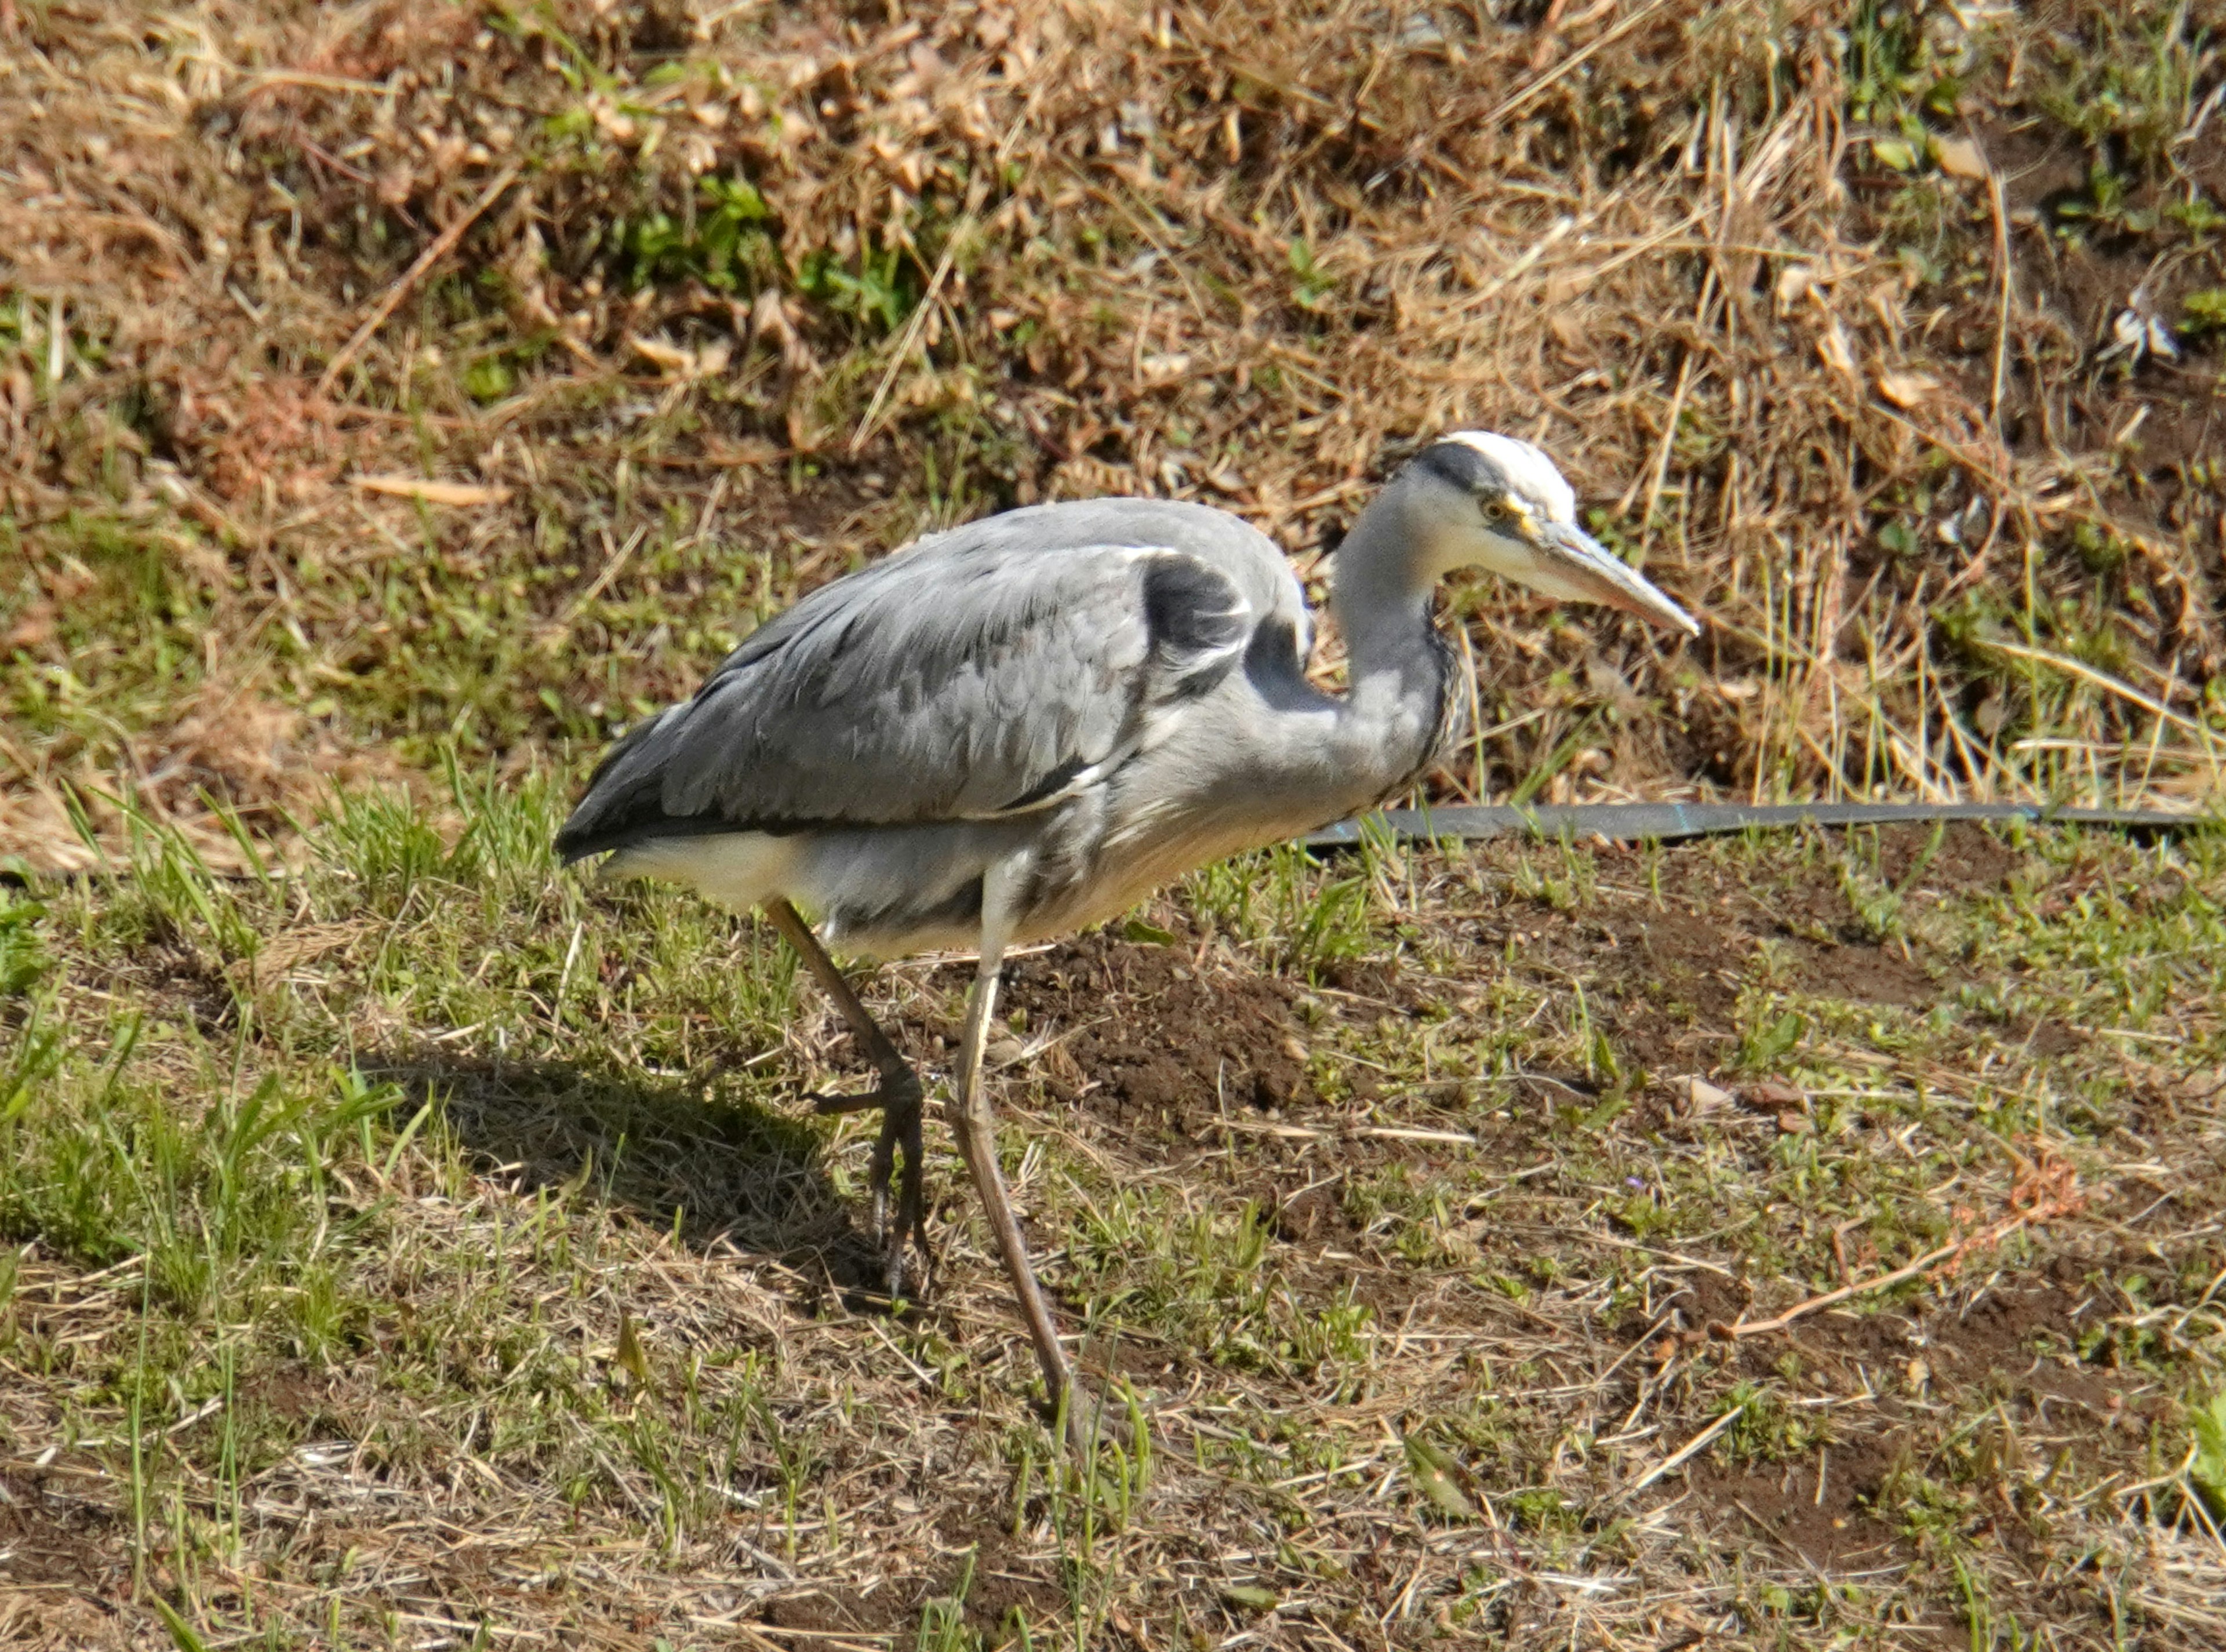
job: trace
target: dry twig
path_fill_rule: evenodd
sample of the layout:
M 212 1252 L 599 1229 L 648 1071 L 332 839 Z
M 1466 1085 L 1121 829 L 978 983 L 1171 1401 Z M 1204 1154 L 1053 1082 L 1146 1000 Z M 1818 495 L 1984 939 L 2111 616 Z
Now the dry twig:
M 2071 1167 L 2045 1151 L 2038 1166 L 2029 1165 L 2012 1198 L 2019 1208 L 1979 1231 L 1938 1248 L 1892 1272 L 1804 1300 L 1769 1320 L 1709 1325 L 1707 1333 L 1717 1340 L 1732 1341 L 1777 1332 L 1824 1308 L 1930 1274 L 1953 1272 L 1968 1255 L 1994 1247 L 2020 1229 L 2059 1219 L 2084 1209 L 2085 1198 L 2076 1185 Z

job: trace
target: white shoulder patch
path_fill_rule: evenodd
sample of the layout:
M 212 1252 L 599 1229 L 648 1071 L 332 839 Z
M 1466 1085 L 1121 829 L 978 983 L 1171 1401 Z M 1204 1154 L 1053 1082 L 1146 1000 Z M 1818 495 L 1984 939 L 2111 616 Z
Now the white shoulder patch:
M 1515 491 L 1541 507 L 1549 519 L 1563 524 L 1575 523 L 1576 499 L 1573 489 L 1545 452 L 1530 442 L 1493 432 L 1457 431 L 1446 434 L 1441 440 L 1461 442 L 1485 454 L 1505 474 Z

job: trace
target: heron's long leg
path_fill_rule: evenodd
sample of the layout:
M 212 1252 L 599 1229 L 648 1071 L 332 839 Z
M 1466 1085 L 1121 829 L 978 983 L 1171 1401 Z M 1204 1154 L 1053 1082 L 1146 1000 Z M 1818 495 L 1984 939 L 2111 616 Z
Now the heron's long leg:
M 776 929 L 792 947 L 836 1006 L 866 1055 L 881 1075 L 879 1087 L 857 1096 L 817 1096 L 815 1105 L 823 1115 L 882 1109 L 884 1121 L 870 1165 L 869 1183 L 875 1239 L 884 1249 L 887 1287 L 893 1298 L 903 1295 L 906 1245 L 917 1244 L 925 1268 L 932 1268 L 932 1258 L 925 1230 L 923 1181 L 922 1104 L 924 1091 L 918 1076 L 876 1022 L 794 906 L 785 899 L 767 902 L 765 910 Z M 888 1191 L 898 1147 L 905 1154 L 894 1226 L 888 1221 Z
M 983 1085 L 983 1053 L 999 985 L 1003 940 L 986 923 L 983 950 L 962 1037 L 953 1124 L 957 1143 L 976 1184 L 1040 1362 L 1049 1400 L 1055 1412 L 1066 1401 L 1069 1431 L 1079 1443 L 1084 1438 L 1079 1407 L 1072 1402 L 1071 1369 L 1031 1263 L 997 1161 L 993 1115 Z M 985 890 L 985 908 L 990 905 L 989 893 Z

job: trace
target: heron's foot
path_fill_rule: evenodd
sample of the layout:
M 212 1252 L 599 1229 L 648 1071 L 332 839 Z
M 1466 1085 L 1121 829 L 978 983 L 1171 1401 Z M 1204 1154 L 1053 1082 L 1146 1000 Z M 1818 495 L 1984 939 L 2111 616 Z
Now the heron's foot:
M 1115 1444 L 1126 1452 L 1135 1451 L 1135 1432 L 1128 1408 L 1121 1405 L 1110 1389 L 1098 1382 L 1076 1379 L 1071 1379 L 1062 1401 L 1053 1409 L 1063 1414 L 1066 1445 L 1080 1458 L 1088 1458 L 1100 1445 Z
M 893 1102 L 884 1109 L 881 1134 L 874 1152 L 869 1179 L 874 1234 L 883 1255 L 887 1289 L 893 1300 L 906 1298 L 909 1255 L 916 1249 L 919 1260 L 916 1296 L 924 1301 L 932 1289 L 934 1258 L 926 1231 L 925 1217 L 922 1108 L 916 1091 L 909 1102 Z M 902 1149 L 903 1164 L 896 1176 L 897 1195 L 894 1222 L 890 1221 L 889 1191 L 897 1149 Z
M 916 1295 L 924 1299 L 932 1284 L 934 1257 L 925 1229 L 922 1123 L 924 1090 L 915 1072 L 902 1065 L 885 1073 L 881 1085 L 859 1095 L 815 1095 L 811 1097 L 818 1114 L 830 1115 L 881 1109 L 882 1128 L 871 1160 L 868 1182 L 874 1240 L 884 1258 L 884 1281 L 892 1299 L 906 1298 L 907 1282 L 913 1277 L 910 1253 L 916 1249 L 919 1260 Z M 896 1187 L 894 1221 L 891 1221 L 890 1194 L 893 1179 Z M 900 1173 L 896 1165 L 899 1148 L 904 1156 Z
M 919 1081 L 907 1071 L 899 1078 L 887 1081 L 872 1090 L 858 1093 L 806 1092 L 804 1098 L 812 1103 L 814 1112 L 820 1116 L 842 1115 L 902 1105 L 908 1093 L 916 1104 L 919 1092 Z

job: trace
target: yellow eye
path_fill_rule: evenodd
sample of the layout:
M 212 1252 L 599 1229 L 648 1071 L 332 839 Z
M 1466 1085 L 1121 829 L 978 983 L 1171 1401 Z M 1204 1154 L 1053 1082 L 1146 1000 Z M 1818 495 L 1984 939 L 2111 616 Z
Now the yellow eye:
M 1504 502 L 1497 499 L 1490 499 L 1483 503 L 1483 513 L 1487 520 L 1498 521 L 1505 519 L 1510 512 Z

